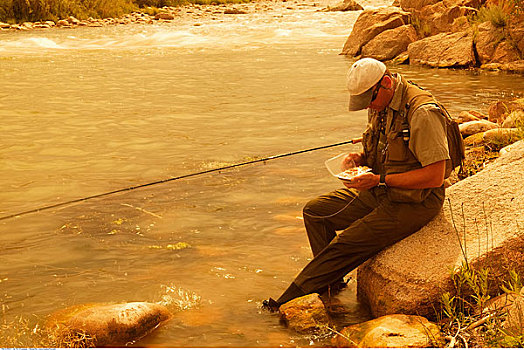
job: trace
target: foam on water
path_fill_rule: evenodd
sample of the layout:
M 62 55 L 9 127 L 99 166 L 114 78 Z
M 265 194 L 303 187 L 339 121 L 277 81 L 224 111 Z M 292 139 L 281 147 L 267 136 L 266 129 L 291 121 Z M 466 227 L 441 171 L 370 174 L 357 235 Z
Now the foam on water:
M 257 49 L 262 45 L 276 45 L 296 42 L 304 39 L 309 40 L 320 40 L 330 37 L 346 37 L 349 33 L 345 19 L 356 17 L 359 13 L 353 13 L 332 15 L 328 13 L 320 13 L 309 10 L 296 12 L 292 15 L 284 15 L 276 13 L 253 13 L 241 18 L 224 17 L 219 20 L 211 20 L 207 18 L 198 21 L 199 25 L 195 26 L 196 21 L 189 18 L 186 22 L 146 26 L 122 26 L 99 28 L 86 28 L 78 29 L 74 36 L 68 35 L 63 30 L 53 30 L 35 33 L 26 33 L 23 37 L 18 33 L 10 33 L 6 39 L 0 41 L 0 52 L 7 54 L 35 54 L 44 50 L 48 53 L 55 50 L 106 50 L 119 49 L 130 50 L 148 48 L 177 48 L 202 49 L 222 47 L 234 50 Z

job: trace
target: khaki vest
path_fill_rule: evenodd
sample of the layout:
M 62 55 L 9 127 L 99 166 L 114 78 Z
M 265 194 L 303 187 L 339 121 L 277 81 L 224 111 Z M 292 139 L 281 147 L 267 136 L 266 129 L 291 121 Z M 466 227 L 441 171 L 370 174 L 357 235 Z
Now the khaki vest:
M 420 105 L 428 103 L 437 103 L 431 94 L 406 81 L 402 76 L 401 78 L 402 84 L 398 84 L 402 88 L 401 103 L 401 107 L 399 111 L 394 111 L 383 117 L 385 120 L 384 133 L 380 133 L 380 113 L 376 112 L 370 112 L 370 124 L 363 135 L 364 154 L 365 154 L 368 166 L 372 168 L 374 173 L 378 174 L 382 173 L 389 174 L 401 173 L 421 168 L 422 166 L 410 149 L 408 144 L 409 136 L 409 125 L 413 113 Z M 388 196 L 391 201 L 402 202 L 421 202 L 431 193 L 432 189 L 410 189 L 388 188 Z

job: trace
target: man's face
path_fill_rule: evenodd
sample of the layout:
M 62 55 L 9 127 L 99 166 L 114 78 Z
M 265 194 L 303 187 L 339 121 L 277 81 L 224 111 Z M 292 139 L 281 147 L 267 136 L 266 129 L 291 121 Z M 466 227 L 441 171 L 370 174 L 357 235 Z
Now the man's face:
M 375 86 L 373 93 L 371 102 L 367 108 L 372 110 L 381 111 L 385 109 L 388 105 L 391 100 L 393 94 L 391 88 L 392 82 L 390 78 L 386 76 Z

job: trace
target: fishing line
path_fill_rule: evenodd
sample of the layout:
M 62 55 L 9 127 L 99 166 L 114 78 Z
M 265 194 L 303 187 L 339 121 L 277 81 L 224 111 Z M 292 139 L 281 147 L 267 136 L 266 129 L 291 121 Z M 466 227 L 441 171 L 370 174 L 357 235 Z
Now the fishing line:
M 81 198 L 50 205 L 37 208 L 1 217 L 0 216 L 0 221 L 42 211 L 61 207 L 85 201 L 92 199 L 99 198 L 119 193 L 130 191 L 137 189 L 169 182 L 182 179 L 221 171 L 243 166 L 291 156 L 314 151 L 338 146 L 348 144 L 355 144 L 361 142 L 362 138 L 351 139 L 351 140 L 297 151 L 291 152 L 243 162 L 217 168 L 210 169 L 193 173 L 173 177 L 143 184 L 136 185 L 107 192 L 93 195 Z

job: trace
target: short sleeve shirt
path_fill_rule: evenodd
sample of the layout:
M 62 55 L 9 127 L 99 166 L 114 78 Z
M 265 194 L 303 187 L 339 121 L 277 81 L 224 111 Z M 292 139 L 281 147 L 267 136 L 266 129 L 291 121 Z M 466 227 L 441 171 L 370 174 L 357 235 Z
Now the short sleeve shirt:
M 410 135 L 409 148 L 423 167 L 439 161 L 450 159 L 446 133 L 446 128 L 445 121 L 441 116 L 437 106 L 433 105 L 422 105 L 413 113 L 410 125 Z M 399 111 L 401 106 L 402 92 L 403 88 L 399 73 L 397 79 L 398 85 L 389 106 L 393 110 Z

